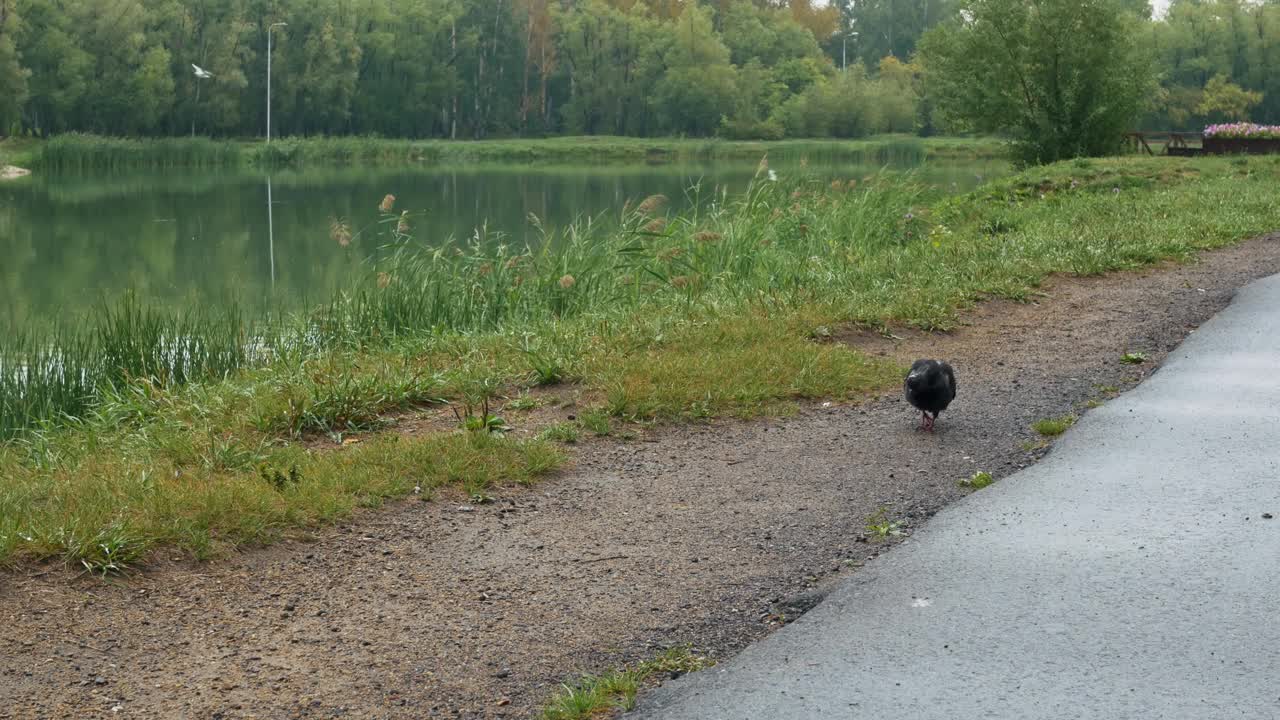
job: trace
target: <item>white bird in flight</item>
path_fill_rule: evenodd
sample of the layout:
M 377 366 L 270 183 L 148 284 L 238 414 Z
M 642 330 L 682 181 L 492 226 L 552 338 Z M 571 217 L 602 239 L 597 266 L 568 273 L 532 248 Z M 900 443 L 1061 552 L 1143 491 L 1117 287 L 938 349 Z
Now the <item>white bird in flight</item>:
M 197 65 L 193 64 L 192 65 L 196 77 L 200 79 L 208 79 L 213 77 L 213 75 L 207 71 Z

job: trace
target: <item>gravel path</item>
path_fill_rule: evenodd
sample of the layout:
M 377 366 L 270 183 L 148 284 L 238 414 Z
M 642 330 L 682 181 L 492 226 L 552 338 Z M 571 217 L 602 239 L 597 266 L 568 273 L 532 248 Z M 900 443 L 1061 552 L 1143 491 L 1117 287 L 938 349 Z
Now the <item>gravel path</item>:
M 636 720 L 800 720 L 847 717 L 953 720 L 958 717 L 1063 720 L 1082 718 L 1215 720 L 1280 717 L 1280 625 L 1274 609 L 1280 586 L 1280 488 L 1275 480 L 1280 458 L 1275 432 L 1280 422 L 1280 376 L 1274 371 L 1280 354 L 1279 275 L 1253 283 L 1230 305 L 1174 351 L 1155 377 L 1091 414 L 1068 432 L 1046 460 L 937 515 L 922 532 L 833 590 L 815 611 L 714 670 L 697 673 L 650 694 Z

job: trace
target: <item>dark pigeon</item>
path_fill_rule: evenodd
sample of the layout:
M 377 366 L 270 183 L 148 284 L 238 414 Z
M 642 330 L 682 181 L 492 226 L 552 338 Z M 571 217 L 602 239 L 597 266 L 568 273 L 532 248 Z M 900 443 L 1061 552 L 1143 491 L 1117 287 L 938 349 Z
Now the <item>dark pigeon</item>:
M 934 423 L 939 414 L 946 409 L 956 395 L 956 380 L 952 367 L 944 361 L 923 359 L 915 361 L 912 366 L 904 384 L 905 396 L 909 403 L 922 412 L 922 428 L 931 432 L 934 428 Z

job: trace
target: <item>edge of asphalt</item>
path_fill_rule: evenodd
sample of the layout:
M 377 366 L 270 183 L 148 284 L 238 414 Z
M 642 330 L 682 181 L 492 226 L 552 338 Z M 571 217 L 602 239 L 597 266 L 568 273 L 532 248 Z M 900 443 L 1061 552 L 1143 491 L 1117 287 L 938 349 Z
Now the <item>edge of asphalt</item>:
M 1253 282 L 1170 354 L 1163 366 L 1139 386 L 1084 416 L 1042 461 L 943 509 L 917 533 L 838 585 L 818 607 L 719 666 L 680 678 L 646 695 L 628 719 L 762 719 L 897 716 L 923 720 L 961 717 L 1078 718 L 1280 717 L 1280 615 L 1273 602 L 1280 594 L 1280 452 L 1280 313 L 1280 275 Z

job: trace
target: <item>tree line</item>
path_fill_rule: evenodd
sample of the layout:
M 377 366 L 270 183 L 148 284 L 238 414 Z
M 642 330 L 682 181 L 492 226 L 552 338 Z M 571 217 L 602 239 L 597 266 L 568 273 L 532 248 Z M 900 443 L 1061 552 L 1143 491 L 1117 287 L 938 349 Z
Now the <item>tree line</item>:
M 903 47 L 903 61 L 882 64 L 874 42 L 836 58 L 834 41 L 846 19 L 838 7 L 803 0 L 356 0 L 0 0 L 0 128 L 38 134 L 81 131 L 126 135 L 256 136 L 265 129 L 268 33 L 272 42 L 272 131 L 279 134 L 360 134 L 405 137 L 475 138 L 573 133 L 640 135 L 842 136 L 915 128 L 915 75 L 903 37 L 920 35 L 905 18 L 895 43 Z M 903 4 L 940 7 L 940 0 L 912 0 Z M 192 66 L 203 67 L 212 77 L 199 78 Z M 869 72 L 859 60 L 875 58 Z
M 935 132 L 972 126 L 938 110 L 932 82 L 917 48 L 927 29 L 971 23 L 964 0 L 518 0 L 0 0 L 0 133 L 51 134 L 70 131 L 142 136 L 259 136 L 265 130 L 268 39 L 272 45 L 272 120 L 274 134 L 470 138 L 580 134 L 727 136 L 732 138 L 855 137 L 880 132 Z M 1113 0 L 1136 21 L 1126 26 L 1122 45 L 1141 48 L 1155 63 L 1158 81 L 1136 111 L 1148 127 L 1188 128 L 1223 119 L 1280 120 L 1280 1 L 1175 0 L 1165 18 L 1152 19 L 1147 0 Z M 197 78 L 193 64 L 212 75 Z
M 1160 85 L 1143 124 L 1150 128 L 1199 129 L 1212 122 L 1249 120 L 1267 124 L 1280 124 L 1280 0 L 1174 0 L 1163 20 L 1143 28 L 1143 39 L 1154 55 Z

